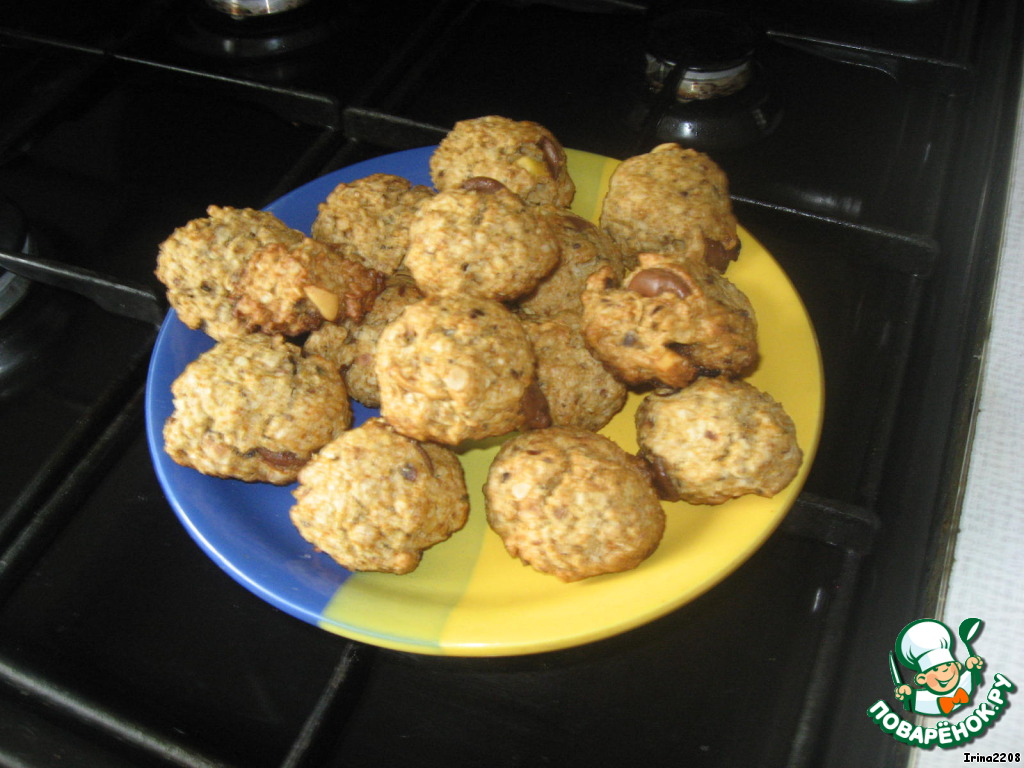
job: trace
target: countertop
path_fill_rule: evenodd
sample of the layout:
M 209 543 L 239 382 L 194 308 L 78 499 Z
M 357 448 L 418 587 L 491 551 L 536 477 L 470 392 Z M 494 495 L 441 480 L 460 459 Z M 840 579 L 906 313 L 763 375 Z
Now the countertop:
M 943 768 L 978 760 L 971 758 L 1007 752 L 1022 755 L 1018 760 L 1024 761 L 1024 701 L 1014 701 L 1024 689 L 1024 470 L 1021 463 L 1024 420 L 1024 275 L 1024 108 L 1019 107 L 1007 216 L 998 263 L 989 337 L 982 353 L 980 394 L 951 571 L 937 618 L 954 631 L 965 618 L 980 618 L 985 624 L 972 645 L 986 665 L 981 689 L 988 691 L 995 673 L 1003 674 L 1019 687 L 1002 717 L 971 742 L 949 749 L 912 750 L 911 764 L 917 768 Z M 974 707 L 966 707 L 949 718 L 954 723 L 970 714 Z M 962 661 L 965 655 L 959 643 L 955 656 Z M 937 718 L 922 718 L 928 724 Z

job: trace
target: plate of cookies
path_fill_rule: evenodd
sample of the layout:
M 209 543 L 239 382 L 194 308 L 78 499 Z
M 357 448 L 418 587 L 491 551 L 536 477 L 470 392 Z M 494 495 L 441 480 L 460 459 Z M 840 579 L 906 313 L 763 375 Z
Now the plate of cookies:
M 354 640 L 405 652 L 463 656 L 517 655 L 569 648 L 624 632 L 662 616 L 709 590 L 747 560 L 777 528 L 803 486 L 818 445 L 825 384 L 816 337 L 803 303 L 779 264 L 733 216 L 725 173 L 705 154 L 669 143 L 623 161 L 565 148 L 549 130 L 534 122 L 488 116 L 459 122 L 439 144 L 377 157 L 324 175 L 259 210 L 210 205 L 205 216 L 182 224 L 159 245 L 156 268 L 171 307 L 154 347 L 146 390 L 147 436 L 156 472 L 174 512 L 200 548 L 237 581 L 276 607 L 302 620 Z

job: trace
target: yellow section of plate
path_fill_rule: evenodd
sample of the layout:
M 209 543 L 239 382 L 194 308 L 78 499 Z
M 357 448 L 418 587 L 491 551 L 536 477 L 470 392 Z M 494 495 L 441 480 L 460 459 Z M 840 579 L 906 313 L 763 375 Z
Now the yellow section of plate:
M 596 223 L 600 214 L 601 203 L 607 191 L 609 180 L 615 168 L 619 165 L 619 161 L 600 155 L 574 150 L 566 149 L 567 157 L 570 174 L 576 184 L 576 191 L 571 208 L 575 213 Z
M 345 581 L 322 611 L 321 627 L 353 639 L 392 649 L 429 654 L 440 654 L 451 652 L 441 647 L 441 638 L 447 621 L 466 591 L 487 536 L 492 536 L 484 515 L 483 483 L 468 484 L 471 512 L 465 527 L 448 540 L 428 550 L 416 570 L 410 574 L 354 573 Z M 464 446 L 460 451 L 460 459 L 467 474 L 475 476 L 482 470 L 485 474 L 500 446 L 499 439 Z
M 507 554 L 499 538 L 486 525 L 482 486 L 501 439 L 460 452 L 471 500 L 470 523 L 449 540 L 427 551 L 419 568 L 410 575 L 354 574 L 343 584 L 324 611 L 321 626 L 351 638 L 389 648 L 420 653 L 471 656 L 513 655 L 561 649 L 607 637 L 653 620 L 697 597 L 730 574 L 763 544 L 784 517 L 804 484 L 817 448 L 824 405 L 824 389 L 820 353 L 808 315 L 794 287 L 770 254 L 747 232 L 741 229 L 741 257 L 728 267 L 727 276 L 752 300 L 759 323 L 760 367 L 748 380 L 780 401 L 794 420 L 805 459 L 797 478 L 774 499 L 746 496 L 715 507 L 666 502 L 667 528 L 659 549 L 635 570 L 567 584 L 522 565 Z M 619 162 L 608 158 L 569 150 L 570 171 L 578 187 L 573 210 L 596 221 L 610 175 Z M 636 451 L 633 417 L 642 396 L 633 394 L 625 407 L 602 432 L 628 451 Z
M 781 402 L 794 420 L 805 459 L 797 478 L 775 498 L 745 496 L 715 507 L 690 505 L 683 502 L 665 503 L 667 526 L 663 541 L 654 555 L 633 571 L 564 584 L 511 560 L 496 534 L 487 532 L 477 565 L 462 597 L 445 624 L 440 640 L 441 651 L 463 655 L 505 655 L 561 649 L 602 638 L 648 622 L 694 599 L 730 574 L 761 546 L 785 516 L 804 483 L 818 445 L 824 398 L 819 350 L 806 313 L 790 281 L 766 251 L 746 232 L 741 230 L 742 256 L 728 270 L 730 278 L 751 298 L 761 322 L 762 364 L 749 381 Z M 630 451 L 636 451 L 633 417 L 642 396 L 633 393 L 624 409 L 602 432 Z M 469 482 L 482 482 L 487 468 L 467 467 Z

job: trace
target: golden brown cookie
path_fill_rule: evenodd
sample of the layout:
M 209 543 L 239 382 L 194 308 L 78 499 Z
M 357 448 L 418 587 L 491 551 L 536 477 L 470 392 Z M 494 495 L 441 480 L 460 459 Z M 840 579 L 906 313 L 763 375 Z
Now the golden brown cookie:
M 545 219 L 530 205 L 504 187 L 490 180 L 479 180 L 468 187 L 443 191 L 421 205 L 413 219 L 409 232 L 409 247 L 404 264 L 425 294 L 472 295 L 504 301 L 511 300 L 533 289 L 557 265 L 558 253 L 556 240 Z
M 339 373 L 325 360 L 316 356 L 302 357 L 300 348 L 277 337 L 255 334 L 223 340 L 191 362 L 172 385 L 174 411 L 163 428 L 166 451 L 176 462 L 212 476 L 282 484 L 294 482 L 298 471 L 315 451 L 349 427 L 352 415 L 346 389 Z
M 501 538 L 509 554 L 541 572 L 551 574 L 566 582 L 633 569 L 654 552 L 663 536 L 666 515 L 639 461 L 603 436 L 582 429 L 553 427 L 517 435 L 502 446 L 489 470 L 485 488 L 488 524 Z
M 419 566 L 424 551 L 460 530 L 467 520 L 469 502 L 461 463 L 450 449 L 434 444 L 422 443 L 398 434 L 383 419 L 373 418 L 324 446 L 301 471 L 290 518 L 302 537 L 348 570 L 406 574 Z
M 536 355 L 538 382 L 547 402 L 552 426 L 573 426 L 595 431 L 606 425 L 625 403 L 628 389 L 590 353 L 574 315 L 564 319 L 556 318 L 541 320 L 524 319 L 523 323 Z
M 380 407 L 379 388 L 375 372 L 376 347 L 381 331 L 406 307 L 422 299 L 423 295 L 408 275 L 398 273 L 388 278 L 385 288 L 375 301 L 371 309 L 361 321 L 343 319 L 336 323 L 326 323 L 310 334 L 303 347 L 307 353 L 320 355 L 336 365 L 341 371 L 351 397 L 368 407 Z
M 375 369 L 380 391 L 381 413 L 398 431 L 414 438 L 454 445 L 466 440 L 500 435 L 530 423 L 536 415 L 535 407 L 539 389 L 536 385 L 535 356 L 521 323 L 511 311 L 496 301 L 468 296 L 430 296 L 408 307 L 381 332 L 377 345 Z
M 770 497 L 787 487 L 798 471 L 803 459 L 792 420 L 780 404 L 745 381 L 703 377 L 680 391 L 648 394 L 635 415 L 640 455 L 653 466 L 657 488 L 665 499 L 681 499 L 694 504 L 716 505 L 746 494 Z
M 246 333 L 246 325 L 234 313 L 234 290 L 245 266 L 255 252 L 271 244 L 291 245 L 302 241 L 305 236 L 300 232 L 290 228 L 270 213 L 253 209 L 210 206 L 207 210 L 208 217 L 195 219 L 176 229 L 159 247 L 156 276 L 166 286 L 168 302 L 183 323 L 193 329 L 201 329 L 215 339 L 221 340 Z
M 248 331 L 293 336 L 315 329 L 323 323 L 347 319 L 359 321 L 370 308 L 384 284 L 384 275 L 342 255 L 331 246 L 309 238 L 304 238 L 297 243 L 268 245 L 255 251 L 245 266 L 233 292 L 236 316 L 243 320 Z
M 685 149 L 674 142 L 657 146 L 649 152 L 623 161 L 612 174 L 600 217 L 601 225 L 629 252 L 675 252 L 703 258 L 719 271 L 724 271 L 730 261 L 738 256 L 740 245 L 726 175 L 709 156 L 692 149 Z
M 566 209 L 540 205 L 538 210 L 546 218 L 555 237 L 559 258 L 557 266 L 537 284 L 533 290 L 518 299 L 516 303 L 519 309 L 528 316 L 545 318 L 568 312 L 582 314 L 581 296 L 588 277 L 603 266 L 608 265 L 616 278 L 621 279 L 625 271 L 625 258 L 621 249 L 609 235 L 594 224 Z
M 752 371 L 758 360 L 757 327 L 754 310 L 746 295 L 725 277 L 702 261 L 669 254 L 645 254 L 639 254 L 639 267 L 626 275 L 621 286 L 606 268 L 592 275 L 583 296 L 585 338 L 592 352 L 627 384 L 659 383 L 674 387 L 683 387 L 699 375 L 745 376 Z
M 458 188 L 469 178 L 486 177 L 495 179 L 531 204 L 552 204 L 568 208 L 575 194 L 575 186 L 568 172 L 566 154 L 561 144 L 549 130 L 535 122 L 514 120 L 499 116 L 486 116 L 458 122 L 440 143 L 430 159 L 431 176 L 435 187 L 441 191 Z
M 310 232 L 315 239 L 341 246 L 347 254 L 359 260 L 366 266 L 386 274 L 392 274 L 400 267 L 408 247 L 408 228 L 413 215 L 420 204 L 434 194 L 427 186 L 411 184 L 407 179 L 391 174 L 378 173 L 336 186 L 324 201 L 318 205 L 318 213 Z

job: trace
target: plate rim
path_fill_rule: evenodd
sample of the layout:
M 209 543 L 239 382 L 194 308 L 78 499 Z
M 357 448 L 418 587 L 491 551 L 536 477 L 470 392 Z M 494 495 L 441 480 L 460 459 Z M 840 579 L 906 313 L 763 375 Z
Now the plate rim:
M 741 238 L 756 243 L 788 285 L 813 343 L 817 382 L 815 423 L 800 445 L 805 458 L 799 472 L 786 491 L 791 492 L 792 500 L 740 550 L 714 576 L 683 592 L 675 599 L 651 606 L 611 625 L 587 626 L 555 637 L 505 644 L 464 642 L 447 645 L 440 637 L 433 641 L 391 637 L 385 633 L 344 625 L 325 615 L 330 600 L 316 610 L 299 599 L 291 600 L 263 583 L 215 547 L 205 532 L 198 527 L 174 491 L 172 478 L 168 476 L 162 434 L 163 424 L 153 418 L 159 397 L 168 395 L 158 389 L 159 380 L 167 380 L 166 374 L 158 370 L 161 363 L 158 356 L 174 332 L 183 329 L 189 333 L 205 336 L 202 332 L 187 329 L 171 308 L 161 324 L 148 367 L 145 394 L 145 416 L 147 441 L 159 483 L 174 513 L 201 550 L 240 585 L 270 604 L 296 618 L 348 639 L 394 650 L 424 655 L 499 657 L 549 652 L 587 644 L 623 633 L 654 621 L 707 593 L 732 574 L 757 551 L 778 528 L 800 495 L 817 453 L 824 418 L 825 400 L 825 378 L 821 351 L 816 332 L 805 304 L 789 277 L 772 255 L 750 232 L 741 226 Z M 265 206 L 264 210 L 274 212 L 312 194 L 325 191 L 320 200 L 345 177 L 358 178 L 371 172 L 396 172 L 378 170 L 383 166 L 400 166 L 427 161 L 436 144 L 386 154 L 334 170 L 296 187 Z M 617 165 L 620 160 L 580 150 L 566 149 L 569 155 Z M 344 573 L 338 586 L 353 575 L 335 564 Z

